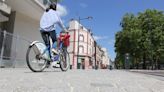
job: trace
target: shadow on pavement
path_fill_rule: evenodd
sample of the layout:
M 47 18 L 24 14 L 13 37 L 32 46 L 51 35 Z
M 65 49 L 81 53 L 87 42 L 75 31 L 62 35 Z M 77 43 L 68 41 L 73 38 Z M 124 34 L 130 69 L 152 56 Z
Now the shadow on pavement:
M 60 70 L 48 71 L 44 70 L 46 71 L 38 72 L 31 72 L 33 71 L 23 72 L 26 73 L 45 73 L 58 72 L 63 72 Z

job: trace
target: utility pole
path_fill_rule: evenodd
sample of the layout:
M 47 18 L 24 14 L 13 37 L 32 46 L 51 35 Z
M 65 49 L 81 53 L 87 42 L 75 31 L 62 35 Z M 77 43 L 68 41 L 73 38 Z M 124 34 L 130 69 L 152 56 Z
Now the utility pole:
M 94 55 L 95 59 L 95 68 L 97 71 L 97 60 L 96 62 L 97 58 L 96 59 L 97 55 L 96 57 L 97 53 L 97 49 L 96 51 L 97 45 L 96 41 L 94 41 L 95 53 Z

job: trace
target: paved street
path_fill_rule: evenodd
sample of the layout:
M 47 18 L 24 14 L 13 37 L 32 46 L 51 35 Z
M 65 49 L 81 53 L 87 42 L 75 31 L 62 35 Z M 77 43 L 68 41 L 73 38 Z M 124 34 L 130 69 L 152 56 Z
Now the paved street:
M 129 71 L 139 73 L 152 75 L 164 77 L 164 70 L 131 70 Z
M 130 72 L 133 72 L 143 74 L 149 75 L 151 77 L 164 81 L 164 70 L 130 70 Z
M 34 73 L 27 69 L 22 68 L 14 69 L 10 68 L 12 69 L 0 69 L 0 92 L 164 92 L 164 81 L 155 78 L 148 75 L 120 70 L 111 70 L 113 71 L 107 70 L 70 70 L 67 72 L 62 72 L 58 69 L 54 70 L 50 69 L 40 73 Z

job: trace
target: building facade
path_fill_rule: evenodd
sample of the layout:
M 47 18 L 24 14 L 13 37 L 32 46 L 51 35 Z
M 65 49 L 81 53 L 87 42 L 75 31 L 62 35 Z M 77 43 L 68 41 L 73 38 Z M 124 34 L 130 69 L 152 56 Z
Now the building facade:
M 109 57 L 108 54 L 107 49 L 105 48 L 101 48 L 103 52 L 102 56 L 102 60 L 101 67 L 103 69 L 109 68 L 110 64 L 110 62 L 111 62 Z
M 95 68 L 97 69 L 100 69 L 101 68 L 102 56 L 103 53 L 100 46 L 97 44 L 96 45 L 96 54 L 95 52 L 96 56 L 95 59 L 96 57 L 96 61 L 95 64 L 96 62 L 95 66 L 96 64 Z
M 71 67 L 74 69 L 91 69 L 93 67 L 94 63 L 93 64 L 94 60 L 94 52 L 95 54 L 94 47 L 94 39 L 90 30 L 86 29 L 85 27 L 80 24 L 79 23 L 79 22 L 75 20 L 71 20 L 69 24 L 69 34 L 71 35 L 70 42 L 70 47 L 69 45 L 68 50 L 70 54 L 71 60 L 70 59 L 71 63 Z
M 0 45 L 1 61 L 1 63 L 3 58 L 3 64 L 8 64 L 4 66 L 13 66 L 15 61 L 17 61 L 18 66 L 25 66 L 25 58 L 27 49 L 29 45 L 30 41 L 38 40 L 42 40 L 39 30 L 39 22 L 40 18 L 46 7 L 46 3 L 44 2 L 47 0 L 0 0 L 0 36 L 1 34 Z

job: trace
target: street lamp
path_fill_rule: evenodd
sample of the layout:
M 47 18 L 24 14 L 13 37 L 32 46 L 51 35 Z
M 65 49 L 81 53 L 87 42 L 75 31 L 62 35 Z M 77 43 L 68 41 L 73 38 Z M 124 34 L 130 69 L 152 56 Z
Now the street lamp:
M 129 53 L 126 53 L 125 56 L 125 69 L 129 69 L 129 57 L 130 59 Z
M 77 51 L 78 49 L 77 54 L 77 64 L 78 62 L 79 50 L 79 34 L 81 26 L 80 25 L 81 20 L 89 20 L 94 18 L 91 16 L 89 16 L 85 18 L 80 18 L 79 16 L 78 23 L 79 21 L 78 28 L 78 47 Z
M 78 19 L 79 22 L 79 26 L 80 24 L 81 19 L 82 20 L 89 19 L 87 20 L 92 19 L 94 18 L 91 16 L 89 16 L 85 18 L 80 18 L 79 16 L 79 21 Z

